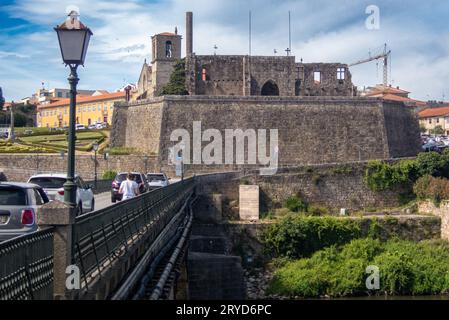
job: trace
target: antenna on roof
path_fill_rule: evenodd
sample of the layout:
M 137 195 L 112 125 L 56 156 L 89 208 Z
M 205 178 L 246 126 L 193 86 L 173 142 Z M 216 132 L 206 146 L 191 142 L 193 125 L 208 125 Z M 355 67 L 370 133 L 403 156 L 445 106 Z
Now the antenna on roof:
M 252 48 L 251 49 L 251 44 L 252 38 L 251 40 L 252 26 L 252 14 L 250 9 L 249 14 L 249 56 L 251 56 L 251 52 Z
M 289 23 L 288 27 L 289 31 L 288 30 L 289 34 L 289 41 L 288 52 L 286 49 L 287 53 L 287 56 L 289 56 L 291 52 L 291 14 L 289 10 L 288 12 L 288 25 Z

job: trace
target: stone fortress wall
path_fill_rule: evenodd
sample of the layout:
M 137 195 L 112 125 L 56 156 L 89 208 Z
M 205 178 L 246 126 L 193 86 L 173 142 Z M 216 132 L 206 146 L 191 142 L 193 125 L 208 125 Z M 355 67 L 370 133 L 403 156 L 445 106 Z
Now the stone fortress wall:
M 135 148 L 140 151 L 158 157 L 160 163 L 167 163 L 169 150 L 175 143 L 170 141 L 170 135 L 176 129 L 186 129 L 192 138 L 193 121 L 201 121 L 203 131 L 207 129 L 218 129 L 225 138 L 224 129 L 267 129 L 267 141 L 270 129 L 279 129 L 279 165 L 295 165 L 335 163 L 374 159 L 388 159 L 414 156 L 420 151 L 419 130 L 418 122 L 413 112 L 401 103 L 389 102 L 374 98 L 336 97 L 293 97 L 171 96 L 167 96 L 119 105 L 114 110 L 111 146 L 123 146 Z M 210 142 L 203 142 L 202 147 L 206 146 Z

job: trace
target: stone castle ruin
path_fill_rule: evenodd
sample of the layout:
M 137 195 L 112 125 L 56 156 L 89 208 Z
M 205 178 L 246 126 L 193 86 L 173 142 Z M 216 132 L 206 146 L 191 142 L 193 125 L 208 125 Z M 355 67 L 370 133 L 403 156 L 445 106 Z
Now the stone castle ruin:
M 167 164 L 169 150 L 174 144 L 170 139 L 171 131 L 182 128 L 191 132 L 193 121 L 201 121 L 203 129 L 216 129 L 223 133 L 226 129 L 279 129 L 279 165 L 295 165 L 345 162 L 372 159 L 385 159 L 415 156 L 420 150 L 418 122 L 412 110 L 399 102 L 385 101 L 379 98 L 369 98 L 357 97 L 348 66 L 342 63 L 297 63 L 294 56 L 202 55 L 196 55 L 193 51 L 192 13 L 188 12 L 186 18 L 185 88 L 189 95 L 175 96 L 160 96 L 181 56 L 182 37 L 176 33 L 161 33 L 152 37 L 152 50 L 153 56 L 151 65 L 144 61 L 137 87 L 130 102 L 120 104 L 114 109 L 111 145 L 132 147 L 144 154 L 157 155 L 161 164 Z

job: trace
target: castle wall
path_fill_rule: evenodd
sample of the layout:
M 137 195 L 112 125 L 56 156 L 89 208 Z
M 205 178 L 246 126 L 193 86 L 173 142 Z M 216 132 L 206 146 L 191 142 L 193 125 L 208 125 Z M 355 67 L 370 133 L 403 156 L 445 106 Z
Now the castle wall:
M 394 157 L 404 157 L 416 155 L 419 151 L 419 130 L 417 122 L 410 110 L 400 103 L 386 103 L 377 98 L 260 97 L 164 96 L 156 99 L 132 103 L 125 112 L 126 107 L 117 107 L 120 117 L 127 116 L 125 140 L 117 139 L 112 143 L 119 146 L 122 141 L 129 147 L 134 147 L 144 152 L 157 153 L 162 162 L 168 159 L 168 151 L 175 143 L 170 141 L 170 136 L 174 129 L 184 128 L 192 135 L 193 121 L 201 121 L 203 131 L 207 129 L 218 129 L 225 139 L 224 129 L 267 129 L 279 129 L 279 164 L 290 165 L 333 163 L 371 159 L 388 159 Z M 121 121 L 115 121 L 112 136 L 115 130 L 122 132 L 123 128 L 115 128 Z M 206 146 L 210 142 L 203 142 L 202 147 Z
M 262 96 L 262 89 L 265 83 L 271 81 L 275 83 L 279 90 L 279 96 L 353 96 L 354 89 L 350 72 L 347 65 L 338 63 L 295 63 L 295 56 L 254 56 L 220 55 L 199 56 L 192 54 L 187 56 L 186 69 L 186 87 L 191 95 L 208 95 L 221 96 L 225 95 L 242 96 Z M 344 79 L 337 79 L 337 68 L 345 68 Z M 314 80 L 315 71 L 321 72 L 321 82 L 317 84 Z M 205 70 L 206 80 L 202 78 Z
M 347 65 L 338 63 L 307 63 L 303 64 L 299 63 L 297 65 L 300 71 L 299 79 L 301 79 L 300 94 L 302 96 L 353 96 L 354 90 L 352 82 L 352 77 Z M 345 68 L 345 79 L 341 80 L 337 80 L 337 68 Z M 321 72 L 321 83 L 315 83 L 314 78 L 314 71 Z

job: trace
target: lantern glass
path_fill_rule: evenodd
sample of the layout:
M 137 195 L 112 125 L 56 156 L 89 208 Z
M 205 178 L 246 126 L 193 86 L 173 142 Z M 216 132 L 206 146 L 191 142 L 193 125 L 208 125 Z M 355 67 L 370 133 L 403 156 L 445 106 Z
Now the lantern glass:
M 84 63 L 89 43 L 90 37 L 93 33 L 88 29 L 71 29 L 55 28 L 56 32 L 57 32 L 61 51 L 62 57 L 65 64 L 69 64 L 84 65 Z

